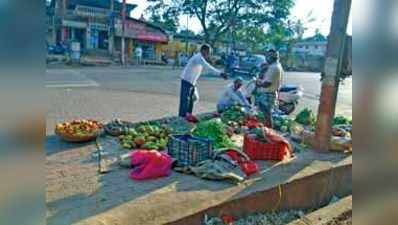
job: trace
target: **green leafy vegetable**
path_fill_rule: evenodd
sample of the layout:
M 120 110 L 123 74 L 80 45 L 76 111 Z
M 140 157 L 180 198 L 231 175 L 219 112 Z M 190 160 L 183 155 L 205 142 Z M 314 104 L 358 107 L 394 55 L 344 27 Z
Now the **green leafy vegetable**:
M 244 120 L 245 116 L 245 114 L 243 108 L 239 106 L 233 106 L 224 111 L 221 115 L 221 121 L 227 124 L 230 122 L 235 122 L 240 123 Z
M 303 125 L 311 126 L 315 126 L 316 120 L 314 113 L 313 113 L 311 109 L 305 108 L 296 116 L 295 121 Z
M 333 120 L 333 125 L 347 125 L 352 124 L 352 120 L 349 119 L 343 116 L 336 116 Z
M 226 130 L 226 125 L 222 123 L 223 122 L 219 119 L 211 119 L 213 120 L 205 121 L 198 123 L 196 128 L 193 133 L 196 136 L 211 139 L 214 141 L 214 145 L 216 149 L 228 147 L 233 147 L 234 145 L 232 141 L 228 136 Z

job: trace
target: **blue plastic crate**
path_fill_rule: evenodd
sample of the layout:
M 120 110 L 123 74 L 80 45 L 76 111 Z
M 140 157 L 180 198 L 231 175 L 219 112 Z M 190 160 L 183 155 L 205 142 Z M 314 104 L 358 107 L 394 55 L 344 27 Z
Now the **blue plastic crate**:
M 196 137 L 189 135 L 175 135 L 170 137 L 167 146 L 168 150 L 168 154 L 172 157 L 177 160 L 177 167 L 183 167 L 192 166 L 202 161 L 212 158 L 213 152 L 213 142 L 208 139 Z

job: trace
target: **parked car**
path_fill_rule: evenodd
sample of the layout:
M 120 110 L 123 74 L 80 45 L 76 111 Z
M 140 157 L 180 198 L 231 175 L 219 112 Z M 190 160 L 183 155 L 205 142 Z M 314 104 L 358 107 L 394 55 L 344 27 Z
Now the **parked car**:
M 47 50 L 49 54 L 63 55 L 64 54 L 68 51 L 68 47 L 64 44 L 58 43 L 55 45 L 51 45 L 47 44 Z
M 266 59 L 264 55 L 255 54 L 257 55 L 252 55 L 243 57 L 239 62 L 239 63 L 232 68 L 232 74 L 246 74 L 251 76 L 255 76 L 259 73 L 261 69 L 261 65 L 266 62 Z

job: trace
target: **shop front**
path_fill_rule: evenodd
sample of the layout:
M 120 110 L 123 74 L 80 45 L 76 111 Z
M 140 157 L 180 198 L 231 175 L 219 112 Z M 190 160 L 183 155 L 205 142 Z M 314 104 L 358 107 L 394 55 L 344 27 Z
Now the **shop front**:
M 134 50 L 138 47 L 140 47 L 143 53 L 142 58 L 146 60 L 160 61 L 162 51 L 161 50 L 161 46 L 167 44 L 168 40 L 168 37 L 165 31 L 160 28 L 144 22 L 139 20 L 129 18 L 126 22 L 125 32 L 126 42 L 126 52 L 129 58 L 132 58 L 134 54 Z M 121 47 L 121 38 L 122 30 L 121 32 L 122 25 L 121 21 L 117 20 L 115 24 L 116 45 L 116 49 L 120 51 Z

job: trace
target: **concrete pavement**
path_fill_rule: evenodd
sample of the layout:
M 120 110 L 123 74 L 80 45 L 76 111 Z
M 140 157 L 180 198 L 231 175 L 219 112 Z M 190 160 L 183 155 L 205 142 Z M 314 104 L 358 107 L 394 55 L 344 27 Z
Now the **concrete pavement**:
M 52 132 L 55 122 L 76 118 L 94 118 L 106 121 L 117 117 L 133 121 L 153 119 L 169 115 L 175 115 L 178 109 L 179 77 L 181 70 L 174 70 L 169 67 L 160 66 L 122 67 L 90 67 L 76 68 L 48 69 L 46 75 L 46 90 L 49 101 L 47 120 L 47 132 Z M 319 74 L 315 73 L 305 73 L 287 72 L 284 79 L 284 83 L 302 85 L 304 89 L 304 97 L 300 103 L 297 112 L 306 106 L 317 112 L 318 101 L 320 89 Z M 215 105 L 224 86 L 229 82 L 212 76 L 202 76 L 198 84 L 201 99 L 195 108 L 195 113 L 215 110 Z M 337 113 L 351 116 L 352 108 L 352 83 L 350 79 L 340 86 L 338 101 Z

